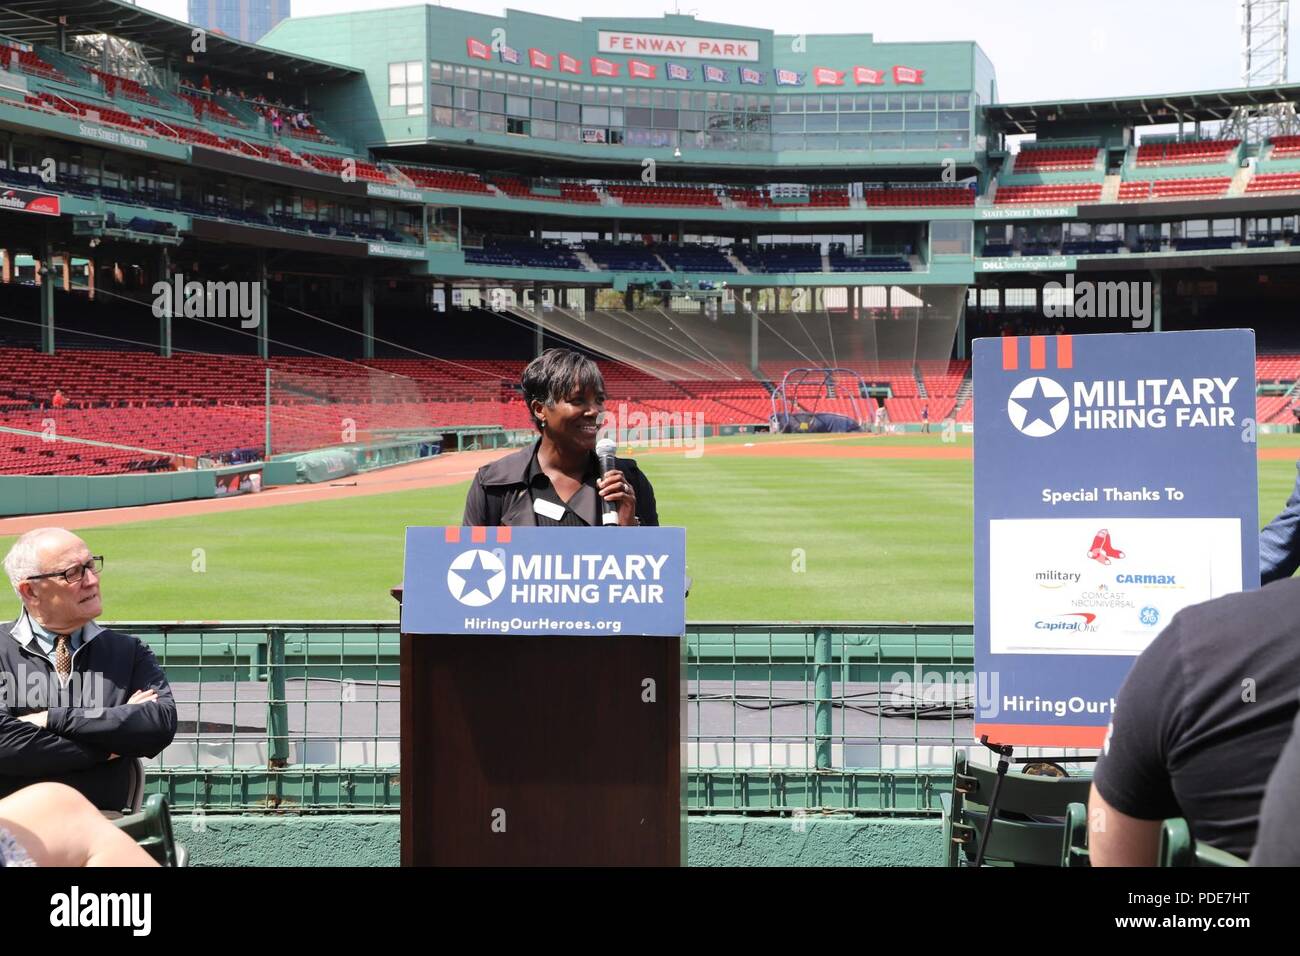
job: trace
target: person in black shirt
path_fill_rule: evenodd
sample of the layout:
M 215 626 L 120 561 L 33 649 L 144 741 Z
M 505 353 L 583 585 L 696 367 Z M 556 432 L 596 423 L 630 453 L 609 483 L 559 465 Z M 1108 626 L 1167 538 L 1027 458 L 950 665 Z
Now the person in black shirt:
M 1261 808 L 1257 842 L 1250 861 L 1253 866 L 1300 866 L 1300 833 L 1294 824 L 1300 812 L 1300 717 L 1297 718 L 1290 737 L 1269 780 Z
M 1255 845 L 1266 784 L 1288 740 L 1300 706 L 1300 645 L 1295 622 L 1300 619 L 1300 578 L 1278 581 L 1260 589 L 1228 595 L 1181 610 L 1138 658 L 1122 686 L 1094 778 L 1090 800 L 1090 818 L 1100 822 L 1089 838 L 1092 865 L 1155 865 L 1162 819 L 1185 816 L 1196 840 L 1247 858 Z
M 601 476 L 594 450 L 604 410 L 605 392 L 603 378 L 595 363 L 577 352 L 551 348 L 527 365 L 522 378 L 524 397 L 540 436 L 534 444 L 480 468 L 469 488 L 462 524 L 469 526 L 601 526 L 601 499 L 617 502 L 619 526 L 655 526 L 659 524 L 653 487 L 632 459 L 615 458 L 616 467 Z

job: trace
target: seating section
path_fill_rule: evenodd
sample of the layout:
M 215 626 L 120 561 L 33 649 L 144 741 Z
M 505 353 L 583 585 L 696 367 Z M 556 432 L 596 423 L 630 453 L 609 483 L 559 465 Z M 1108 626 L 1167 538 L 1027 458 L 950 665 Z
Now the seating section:
M 856 273 L 865 272 L 907 272 L 912 270 L 907 258 L 900 256 L 853 256 L 848 254 L 842 243 L 834 243 L 829 246 L 828 259 L 831 271 Z
M 225 125 L 237 127 L 247 127 L 245 123 L 233 115 L 217 102 L 215 98 L 181 92 L 178 96 L 190 106 L 196 119 L 201 122 L 206 118 Z
M 832 208 L 847 207 L 852 204 L 846 187 L 816 187 L 810 189 L 808 193 L 808 206 L 820 208 Z
M 603 271 L 665 272 L 663 264 L 658 260 L 652 248 L 643 246 L 605 242 L 589 242 L 584 244 L 584 249 L 590 257 Z
M 14 69 L 15 64 L 18 69 L 27 74 L 57 81 L 66 81 L 67 79 L 59 70 L 32 51 L 26 51 L 0 42 L 0 66 L 10 70 Z
M 1268 155 L 1268 159 L 1300 158 L 1300 135 L 1273 136 L 1269 141 L 1272 147 Z
M 490 190 L 480 177 L 471 173 L 446 170 L 439 170 L 401 165 L 396 168 L 411 180 L 416 186 L 427 189 L 472 193 L 489 194 Z
M 589 184 L 565 182 L 561 184 L 561 199 L 566 202 L 595 203 L 600 203 L 600 197 L 595 188 Z
M 1211 163 L 1223 163 L 1228 161 L 1231 155 L 1242 143 L 1238 138 L 1227 140 L 1202 140 L 1198 141 L 1143 144 L 1138 147 L 1136 162 L 1137 166 Z
M 565 269 L 583 270 L 584 266 L 567 246 L 559 242 L 549 242 L 521 238 L 489 237 L 481 249 L 465 248 L 466 263 L 528 268 Z
M 1099 152 L 1099 147 L 1055 147 L 1027 146 L 1021 148 L 1015 159 L 1014 168 L 1015 172 L 1076 171 L 1096 168 Z
M 769 208 L 773 205 L 771 196 L 764 187 L 747 187 L 733 186 L 727 188 L 726 194 L 735 205 L 751 208 Z
M 151 353 L 70 349 L 49 356 L 29 349 L 0 348 L 0 361 L 14 373 L 0 388 L 0 425 L 32 433 L 0 432 L 0 474 L 104 474 L 166 470 L 174 467 L 171 456 L 254 456 L 265 439 L 264 361 L 251 356 L 182 353 L 168 360 Z M 336 439 L 339 417 L 353 418 L 361 432 L 377 428 L 499 424 L 513 429 L 530 427 L 516 387 L 525 362 L 516 360 L 438 361 L 390 358 L 353 362 L 307 356 L 273 358 L 272 413 L 275 451 L 320 447 Z M 703 414 L 709 423 L 736 424 L 766 422 L 772 411 L 771 388 L 790 369 L 785 363 L 763 362 L 758 380 L 741 368 L 726 371 L 743 377 L 721 379 L 715 366 L 683 369 L 705 377 L 665 382 L 636 367 L 602 359 L 610 412 Z M 891 423 L 918 423 L 925 408 L 934 424 L 952 415 L 959 423 L 972 421 L 968 361 L 838 361 L 872 387 L 887 387 L 892 394 L 883 401 Z M 1257 381 L 1285 385 L 1300 381 L 1300 354 L 1261 354 L 1257 361 Z M 801 393 L 820 410 L 874 415 L 875 400 L 844 394 L 842 382 L 838 394 Z M 1257 421 L 1294 424 L 1296 396 L 1259 395 Z M 112 443 L 125 448 L 41 439 L 52 418 L 59 437 Z M 52 409 L 50 402 L 56 388 L 63 393 L 67 407 Z
M 1226 195 L 1231 184 L 1231 177 L 1190 177 L 1149 181 L 1133 181 L 1120 183 L 1119 200 L 1124 201 L 1139 201 L 1154 199 L 1197 197 L 1220 197 Z
M 1290 172 L 1257 174 L 1247 183 L 1246 194 L 1288 192 L 1295 192 L 1300 191 L 1300 171 Z
M 865 190 L 864 196 L 867 207 L 958 207 L 973 206 L 976 198 L 974 186 L 954 185 L 925 185 L 912 187 L 904 186 L 893 186 L 886 188 Z
M 724 253 L 716 247 L 697 244 L 660 244 L 654 249 L 673 271 L 682 272 L 713 273 L 735 273 L 736 269 Z
M 1100 200 L 1103 187 L 1102 183 L 1089 183 L 1077 182 L 1072 183 L 1021 185 L 1000 185 L 995 195 L 995 204 L 1076 203 L 1096 202 Z
M 690 206 L 720 207 L 721 204 L 715 191 L 710 187 L 674 184 L 611 184 L 605 187 L 606 193 L 621 200 L 625 205 Z
M 138 82 L 132 79 L 105 72 L 98 69 L 87 67 L 87 72 L 97 80 L 106 94 L 111 97 L 120 92 L 124 97 L 139 102 L 157 106 L 161 104 L 160 100 Z
M 742 246 L 734 250 L 735 254 L 752 273 L 822 272 L 822 258 L 819 244 L 814 243 L 777 246 Z
M 343 157 L 309 153 L 302 153 L 303 158 L 317 169 L 335 176 L 342 175 L 349 160 L 353 163 L 355 175 L 358 179 L 370 182 L 392 184 L 391 178 L 376 166 L 363 160 L 351 157 Z

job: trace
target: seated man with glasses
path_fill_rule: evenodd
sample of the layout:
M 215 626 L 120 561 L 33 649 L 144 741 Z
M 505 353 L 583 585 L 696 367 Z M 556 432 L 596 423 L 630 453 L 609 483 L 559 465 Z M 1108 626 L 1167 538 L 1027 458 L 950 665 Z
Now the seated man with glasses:
M 75 788 L 100 810 L 121 811 L 130 795 L 134 758 L 154 757 L 172 742 L 178 721 L 171 687 L 148 645 L 132 636 L 101 627 L 93 620 L 101 611 L 100 574 L 103 556 L 93 556 L 81 538 L 61 528 L 42 528 L 22 534 L 4 559 L 4 568 L 24 607 L 15 622 L 0 625 L 0 799 L 36 782 L 57 781 Z

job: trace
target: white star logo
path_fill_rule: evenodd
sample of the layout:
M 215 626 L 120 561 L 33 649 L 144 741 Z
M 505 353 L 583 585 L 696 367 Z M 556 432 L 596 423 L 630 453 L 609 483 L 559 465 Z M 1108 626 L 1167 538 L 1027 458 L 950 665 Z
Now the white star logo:
M 1065 423 L 1069 413 L 1069 403 L 1066 391 L 1060 384 L 1046 377 L 1036 376 L 1024 380 L 1015 386 L 1010 394 L 1007 410 L 1011 422 L 1016 429 L 1027 436 L 1036 438 L 1049 436 L 1061 428 Z
M 474 549 L 462 553 L 453 560 L 447 573 L 447 585 L 452 596 L 461 603 L 473 607 L 480 607 L 490 603 L 499 597 L 505 585 L 506 577 L 504 564 L 500 558 L 492 552 L 480 549 Z

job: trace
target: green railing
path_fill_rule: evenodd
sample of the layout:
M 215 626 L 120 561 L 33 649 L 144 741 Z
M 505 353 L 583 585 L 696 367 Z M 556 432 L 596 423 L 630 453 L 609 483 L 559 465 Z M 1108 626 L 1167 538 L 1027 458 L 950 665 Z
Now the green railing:
M 952 749 L 969 743 L 974 699 L 971 625 L 697 623 L 689 625 L 685 644 L 687 788 L 689 810 L 701 812 L 771 812 L 830 809 L 878 813 L 912 813 L 936 810 L 939 792 L 950 786 Z M 113 626 L 146 640 L 162 662 L 177 697 L 179 727 L 174 743 L 148 765 L 147 791 L 163 793 L 177 809 L 394 812 L 400 804 L 398 634 L 396 623 L 324 622 L 235 623 L 223 624 L 120 623 Z

